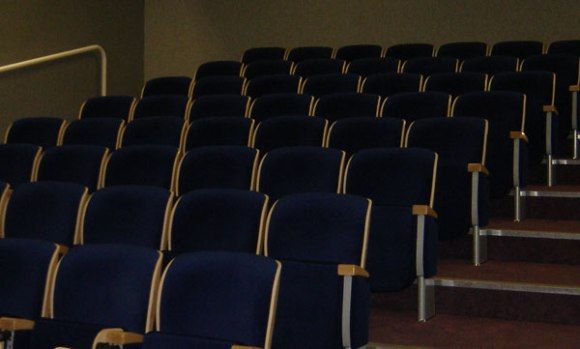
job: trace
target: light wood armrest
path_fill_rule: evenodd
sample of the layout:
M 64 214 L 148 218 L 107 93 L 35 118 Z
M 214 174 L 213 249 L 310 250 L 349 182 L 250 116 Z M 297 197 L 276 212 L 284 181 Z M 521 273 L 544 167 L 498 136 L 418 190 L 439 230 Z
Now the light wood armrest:
M 102 330 L 98 333 L 93 343 L 93 349 L 100 343 L 108 344 L 120 346 L 130 344 L 142 343 L 144 336 L 141 334 L 129 332 L 126 332 L 119 328 L 111 328 Z
M 261 349 L 263 348 L 250 346 L 239 345 L 232 345 L 231 349 Z
M 569 91 L 572 92 L 580 92 L 580 85 L 572 85 L 569 87 Z
M 528 138 L 525 134 L 524 132 L 518 131 L 511 131 L 510 134 L 510 139 L 520 139 L 526 142 L 527 143 L 529 142 Z
M 16 318 L 2 317 L 0 320 L 0 330 L 10 331 L 29 330 L 34 329 L 34 321 L 23 319 Z
M 356 276 L 369 278 L 369 273 L 363 268 L 357 265 L 345 264 L 342 264 L 338 265 L 338 275 L 343 276 Z
M 547 113 L 550 112 L 557 114 L 559 114 L 558 111 L 554 105 L 544 105 L 543 108 L 543 112 Z
M 428 216 L 432 217 L 437 218 L 438 216 L 435 210 L 429 206 L 427 205 L 413 205 L 412 210 L 412 214 L 417 216 L 419 215 Z
M 485 165 L 478 163 L 469 163 L 468 166 L 468 172 L 473 173 L 473 172 L 477 172 L 485 174 L 487 176 L 491 175 L 490 174 L 489 171 L 485 166 Z
M 63 255 L 67 253 L 68 253 L 69 247 L 63 245 L 57 244 L 56 243 L 57 247 L 57 252 L 59 255 Z

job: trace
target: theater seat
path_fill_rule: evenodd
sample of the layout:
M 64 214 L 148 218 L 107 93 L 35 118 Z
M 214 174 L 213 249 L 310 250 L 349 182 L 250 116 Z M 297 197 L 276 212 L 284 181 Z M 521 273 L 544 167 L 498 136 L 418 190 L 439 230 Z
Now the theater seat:
M 17 143 L 38 145 L 44 149 L 56 146 L 59 142 L 63 135 L 66 127 L 66 121 L 60 118 L 46 117 L 31 117 L 14 121 L 9 127 L 6 132 L 4 143 L 9 144 Z
M 269 152 L 271 150 L 284 147 L 295 146 L 323 146 L 328 126 L 328 121 L 322 118 L 305 116 L 280 116 L 280 117 L 269 119 L 260 123 L 256 129 L 253 138 L 252 146 L 258 149 L 263 153 Z
M 524 59 L 534 55 L 538 55 L 543 53 L 543 43 L 538 41 L 504 41 L 496 43 L 492 46 L 491 52 L 491 56 L 508 56 L 515 57 L 520 59 Z
M 314 107 L 314 115 L 321 117 L 323 117 L 332 122 L 345 118 L 358 117 L 377 117 L 380 109 L 380 98 L 378 95 L 357 93 L 336 93 L 334 94 L 326 95 L 318 99 Z
M 191 88 L 192 80 L 190 77 L 180 76 L 172 76 L 170 77 L 160 77 L 148 80 L 145 84 L 141 92 L 141 98 L 153 96 L 168 95 L 172 95 L 189 96 L 189 92 Z
M 16 187 L 21 184 L 29 182 L 32 180 L 39 162 L 42 152 L 42 148 L 34 145 L 26 144 L 0 144 L 0 181 L 4 183 L 9 183 L 12 187 Z
M 448 57 L 422 57 L 420 58 L 416 58 L 410 59 L 405 62 L 402 67 L 402 72 L 405 73 L 418 74 L 422 75 L 427 76 L 440 73 L 453 73 L 457 71 L 459 65 L 459 61 L 457 59 Z
M 242 63 L 237 61 L 209 61 L 211 62 L 206 62 L 200 65 L 197 70 L 195 76 L 195 81 L 199 80 L 203 78 L 217 76 L 240 76 L 241 74 Z
M 246 118 L 234 117 L 215 117 L 200 119 L 195 121 L 190 124 L 185 137 L 185 149 L 190 150 L 197 147 L 210 146 L 223 146 L 227 145 L 234 146 L 250 146 L 254 126 L 254 120 Z
M 292 61 L 296 63 L 306 60 L 311 59 L 328 59 L 332 57 L 333 51 L 332 47 L 320 46 L 304 46 L 302 47 L 296 47 L 287 52 L 287 60 Z
M 424 86 L 424 91 L 429 92 L 433 91 L 446 93 L 450 95 L 454 98 L 460 95 L 471 92 L 486 91 L 488 84 L 488 75 L 480 73 L 463 72 L 461 73 L 444 73 L 431 75 L 426 80 Z
M 384 117 L 380 118 L 350 118 L 339 120 L 333 123 L 329 131 L 327 138 L 327 147 L 343 150 L 350 156 L 363 149 L 401 147 L 403 144 L 406 120 L 397 118 Z
M 505 72 L 517 72 L 519 65 L 519 61 L 517 57 L 501 56 L 491 56 L 489 57 L 481 57 L 468 59 L 463 62 L 460 67 L 460 72 L 473 72 L 487 74 L 488 76 L 492 76 L 498 73 Z
M 302 85 L 301 90 L 301 94 L 308 94 L 319 98 L 323 96 L 335 93 L 355 93 L 360 91 L 361 84 L 361 80 L 360 76 L 352 74 L 329 74 L 325 75 L 317 75 L 306 79 Z
M 317 75 L 334 74 L 342 74 L 344 71 L 346 66 L 345 61 L 341 60 L 333 59 L 310 59 L 302 61 L 296 65 L 293 71 L 293 74 L 306 78 Z
M 420 92 L 423 85 L 423 76 L 416 74 L 377 74 L 368 76 L 363 82 L 362 87 L 362 93 L 374 94 L 383 97 L 387 97 L 394 94 L 409 92 Z
M 382 48 L 380 45 L 368 44 L 358 44 L 356 45 L 349 45 L 341 47 L 336 51 L 336 58 L 350 62 L 356 59 L 382 57 Z
M 187 123 L 182 118 L 161 116 L 159 117 L 151 117 L 133 120 L 126 127 L 124 131 L 121 146 L 148 145 L 160 145 L 176 147 L 180 147 L 184 140 Z
M 580 40 L 562 40 L 560 41 L 556 41 L 549 44 L 547 51 L 548 54 L 566 54 L 573 55 L 580 58 Z
M 261 122 L 274 117 L 296 115 L 310 115 L 314 104 L 314 98 L 308 95 L 300 95 L 293 93 L 289 94 L 275 94 L 265 95 L 255 100 L 252 104 L 250 111 L 250 116 L 257 121 Z
M 78 118 L 80 119 L 93 118 L 120 118 L 127 121 L 137 101 L 134 97 L 128 96 L 104 96 L 100 97 L 96 97 L 86 100 L 81 107 Z
M 260 60 L 280 60 L 284 59 L 286 49 L 279 47 L 257 47 L 248 49 L 244 52 L 241 60 L 243 64 L 248 64 Z
M 242 95 L 246 84 L 245 78 L 238 76 L 207 76 L 209 77 L 200 78 L 194 83 L 190 97 L 194 99 L 204 96 L 213 95 L 223 95 L 225 94 Z
M 417 93 L 402 93 L 389 96 L 383 102 L 381 108 L 381 117 L 395 117 L 404 119 L 410 122 L 424 118 L 439 117 L 445 117 L 450 115 L 451 105 L 451 96 L 445 93 L 437 92 L 421 92 Z
M 434 49 L 433 45 L 429 44 L 417 43 L 409 43 L 407 44 L 399 44 L 391 46 L 386 50 L 385 56 L 398 59 L 402 61 L 414 58 L 425 57 L 429 57 L 433 56 Z
M 250 102 L 250 98 L 245 96 L 229 95 L 211 95 L 198 98 L 193 101 L 188 117 L 189 122 L 199 119 L 209 117 L 245 117 L 248 113 Z
M 365 77 L 376 74 L 398 73 L 400 68 L 401 64 L 400 60 L 393 58 L 386 57 L 384 58 L 368 58 L 358 59 L 351 62 L 347 65 L 346 73 L 359 75 Z
M 482 57 L 486 56 L 487 52 L 487 44 L 482 42 L 454 42 L 441 45 L 438 49 L 436 56 L 439 57 L 449 57 L 457 59 L 461 61 L 472 58 L 478 57 Z
M 190 106 L 189 100 L 187 96 L 152 96 L 150 97 L 145 97 L 138 102 L 132 115 L 131 120 L 150 117 L 176 117 L 184 119 L 186 117 L 186 113 Z
M 248 96 L 254 99 L 268 94 L 289 93 L 298 93 L 302 81 L 301 77 L 289 75 L 271 75 L 269 76 L 263 76 L 255 78 L 248 82 L 245 93 Z
M 62 145 L 90 145 L 104 147 L 114 150 L 120 146 L 121 136 L 122 130 L 125 125 L 125 121 L 120 118 L 87 118 L 73 121 L 67 125 L 62 141 Z
M 278 75 L 290 74 L 293 68 L 293 63 L 291 62 L 280 59 L 274 60 L 258 60 L 248 64 L 243 71 L 243 75 L 245 78 L 250 80 L 259 76 Z

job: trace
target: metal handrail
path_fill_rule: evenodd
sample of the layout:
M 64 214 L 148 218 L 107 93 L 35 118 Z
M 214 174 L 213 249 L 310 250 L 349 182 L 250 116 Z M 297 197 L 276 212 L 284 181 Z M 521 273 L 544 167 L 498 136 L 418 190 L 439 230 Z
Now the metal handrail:
M 107 56 L 103 47 L 99 45 L 92 45 L 57 53 L 24 61 L 2 66 L 0 66 L 0 74 L 12 71 L 29 67 L 40 64 L 58 60 L 95 51 L 99 53 L 100 61 L 100 92 L 101 96 L 105 96 L 107 93 Z

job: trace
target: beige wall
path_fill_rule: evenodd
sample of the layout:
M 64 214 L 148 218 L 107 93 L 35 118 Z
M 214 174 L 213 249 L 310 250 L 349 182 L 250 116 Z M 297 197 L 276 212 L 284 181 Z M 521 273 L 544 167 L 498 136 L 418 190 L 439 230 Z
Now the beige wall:
M 143 0 L 2 0 L 0 8 L 0 65 L 2 65 L 91 44 L 101 44 L 107 51 L 109 58 L 109 94 L 138 94 L 143 80 L 143 57 L 144 45 Z M 0 130 L 4 129 L 10 121 L 22 117 L 36 115 L 48 115 L 61 116 L 70 118 L 77 113 L 82 101 L 97 94 L 99 90 L 99 69 L 97 55 L 90 55 L 72 58 L 56 63 L 51 63 L 24 71 L 0 75 Z
M 198 65 L 205 61 L 219 59 L 238 59 L 244 49 L 252 46 L 281 45 L 287 47 L 302 45 L 323 45 L 338 46 L 355 43 L 378 43 L 385 46 L 405 42 L 428 42 L 439 44 L 451 41 L 479 40 L 491 43 L 502 40 L 519 39 L 535 39 L 547 42 L 559 39 L 580 38 L 580 4 L 578 0 L 317 0 L 145 0 L 145 79 L 163 75 L 193 75 Z

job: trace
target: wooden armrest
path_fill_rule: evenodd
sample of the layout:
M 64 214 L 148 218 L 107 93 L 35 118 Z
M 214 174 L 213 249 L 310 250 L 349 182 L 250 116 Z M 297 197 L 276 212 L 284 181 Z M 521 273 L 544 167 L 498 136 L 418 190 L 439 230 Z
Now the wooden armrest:
M 369 273 L 363 268 L 357 265 L 345 264 L 342 264 L 338 265 L 338 275 L 343 276 L 357 276 L 369 278 Z
M 569 86 L 569 91 L 572 92 L 580 92 L 580 85 L 573 85 Z
M 422 215 L 437 218 L 438 216 L 435 210 L 429 206 L 427 205 L 413 205 L 412 210 L 412 214 L 415 215 Z
M 510 139 L 520 139 L 526 142 L 527 143 L 529 142 L 528 138 L 525 134 L 524 132 L 518 131 L 511 131 L 510 134 Z
M 34 321 L 23 319 L 16 318 L 2 317 L 0 320 L 0 330 L 10 331 L 29 330 L 34 329 Z
M 263 349 L 259 347 L 248 346 L 240 345 L 233 345 L 232 344 L 231 349 Z
M 100 331 L 97 335 L 93 343 L 93 348 L 96 348 L 97 344 L 102 343 L 114 345 L 118 346 L 130 344 L 142 343 L 144 336 L 141 334 L 129 332 L 126 332 L 119 328 L 108 328 Z
M 477 172 L 482 173 L 488 176 L 490 175 L 489 171 L 485 166 L 485 165 L 478 163 L 469 163 L 468 166 L 468 172 L 473 173 L 473 172 Z
M 69 248 L 66 246 L 58 244 L 56 244 L 57 246 L 57 251 L 59 255 L 63 255 L 67 253 L 68 253 Z
M 544 105 L 543 108 L 543 112 L 547 113 L 550 112 L 557 114 L 558 114 L 558 111 L 554 105 Z

